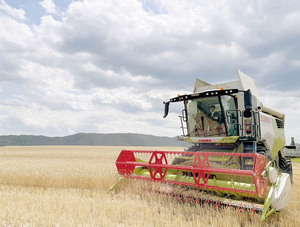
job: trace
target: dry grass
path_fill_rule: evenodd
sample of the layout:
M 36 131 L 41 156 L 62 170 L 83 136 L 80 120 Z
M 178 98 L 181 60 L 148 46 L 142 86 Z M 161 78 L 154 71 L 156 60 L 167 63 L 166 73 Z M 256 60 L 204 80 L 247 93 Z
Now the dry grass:
M 294 158 L 290 160 L 293 162 L 295 162 L 300 163 L 300 158 Z
M 300 204 L 300 196 L 297 191 L 300 186 L 300 164 L 293 164 L 294 172 L 294 183 L 292 187 L 292 195 L 288 207 L 283 209 L 280 214 L 271 216 L 266 222 L 259 222 L 260 214 L 252 215 L 248 212 L 237 213 L 233 210 L 223 210 L 217 211 L 207 206 L 203 208 L 198 205 L 183 204 L 165 197 L 158 198 L 155 194 L 144 192 L 144 182 L 132 180 L 124 181 L 117 189 L 110 192 L 106 190 L 119 178 L 115 166 L 115 160 L 122 149 L 131 149 L 128 147 L 98 147 L 76 146 L 51 146 L 47 147 L 0 147 L 0 226 L 300 226 L 299 216 Z M 183 150 L 179 148 L 148 148 L 150 150 Z M 134 147 L 132 149 L 146 149 L 144 148 Z

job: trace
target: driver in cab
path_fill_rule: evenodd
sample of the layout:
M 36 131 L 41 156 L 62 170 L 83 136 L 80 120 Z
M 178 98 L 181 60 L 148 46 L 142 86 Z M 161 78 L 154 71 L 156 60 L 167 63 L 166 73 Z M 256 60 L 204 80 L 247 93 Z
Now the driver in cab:
M 216 121 L 220 122 L 220 114 L 217 112 L 215 112 L 215 104 L 214 106 L 213 104 L 209 106 L 210 111 L 208 115 L 208 117 Z

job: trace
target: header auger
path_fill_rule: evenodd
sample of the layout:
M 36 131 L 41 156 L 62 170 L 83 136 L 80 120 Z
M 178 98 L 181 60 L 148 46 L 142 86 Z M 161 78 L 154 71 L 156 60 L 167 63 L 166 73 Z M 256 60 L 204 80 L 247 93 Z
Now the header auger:
M 181 152 L 175 151 L 156 151 L 122 150 L 116 162 L 118 173 L 124 177 L 164 183 L 169 186 L 173 186 L 175 190 L 165 190 L 159 189 L 154 191 L 181 199 L 187 193 L 184 202 L 191 199 L 195 202 L 202 202 L 204 206 L 208 202 L 213 202 L 215 207 L 220 205 L 237 207 L 239 211 L 243 208 L 262 212 L 261 221 L 271 214 L 278 212 L 287 205 L 290 197 L 292 179 L 292 166 L 290 160 L 283 155 L 283 148 L 285 144 L 284 127 L 284 114 L 262 104 L 259 99 L 256 88 L 252 79 L 238 70 L 239 81 L 212 85 L 197 79 L 192 93 L 175 97 L 164 103 L 165 107 L 164 118 L 168 115 L 170 103 L 177 102 L 183 102 L 184 108 L 180 117 L 183 135 L 178 138 L 194 145 Z M 180 193 L 177 186 L 182 189 Z

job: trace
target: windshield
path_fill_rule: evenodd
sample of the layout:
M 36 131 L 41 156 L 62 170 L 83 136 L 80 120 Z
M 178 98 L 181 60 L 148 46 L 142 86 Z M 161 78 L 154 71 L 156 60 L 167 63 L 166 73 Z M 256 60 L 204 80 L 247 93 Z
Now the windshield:
M 233 97 L 229 96 L 221 96 L 222 107 L 218 96 L 212 96 L 210 97 L 198 98 L 190 100 L 185 101 L 186 108 L 187 114 L 187 120 L 188 136 L 195 137 L 221 137 L 226 136 L 226 130 L 225 121 L 223 111 L 224 108 L 226 114 L 226 110 L 235 110 L 236 106 Z M 230 135 L 234 135 L 234 130 L 235 125 L 226 125 L 230 130 Z

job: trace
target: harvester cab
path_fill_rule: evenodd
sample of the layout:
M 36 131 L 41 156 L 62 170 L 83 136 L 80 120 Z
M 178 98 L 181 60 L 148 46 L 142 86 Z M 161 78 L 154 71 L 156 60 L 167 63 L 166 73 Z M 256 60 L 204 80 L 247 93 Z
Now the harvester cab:
M 171 99 L 165 103 L 164 119 L 168 115 L 170 104 L 174 102 L 183 102 L 184 108 L 180 117 L 182 133 L 178 138 L 192 145 L 182 152 L 160 151 L 145 151 L 123 150 L 116 161 L 118 171 L 122 176 L 131 178 L 156 181 L 190 188 L 199 193 L 194 196 L 196 202 L 211 200 L 218 205 L 237 206 L 239 211 L 243 207 L 254 211 L 260 210 L 262 214 L 261 220 L 285 207 L 289 200 L 291 191 L 292 173 L 291 161 L 283 155 L 283 148 L 286 142 L 284 132 L 284 114 L 262 104 L 260 100 L 253 80 L 237 69 L 239 80 L 231 82 L 213 85 L 197 79 L 192 93 L 178 96 Z M 148 153 L 149 157 L 145 161 L 137 156 Z

